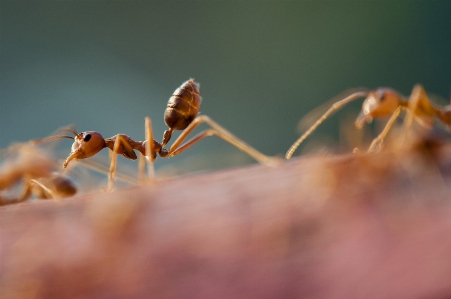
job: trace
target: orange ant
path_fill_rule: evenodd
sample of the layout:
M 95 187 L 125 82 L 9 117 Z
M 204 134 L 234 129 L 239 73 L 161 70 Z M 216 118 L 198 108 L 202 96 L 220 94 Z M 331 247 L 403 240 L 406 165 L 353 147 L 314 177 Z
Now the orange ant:
M 436 117 L 449 128 L 451 128 L 451 106 L 439 107 L 432 103 L 429 99 L 423 86 L 417 83 L 414 87 L 409 98 L 407 99 L 394 90 L 387 88 L 379 88 L 373 91 L 358 91 L 337 102 L 318 119 L 289 149 L 286 154 L 286 159 L 290 159 L 296 149 L 330 114 L 352 101 L 365 96 L 361 112 L 354 123 L 357 129 L 361 129 L 365 122 L 371 122 L 373 118 L 381 118 L 390 116 L 389 120 L 382 131 L 372 142 L 368 150 L 370 153 L 377 145 L 381 145 L 385 137 L 403 108 L 407 111 L 401 142 L 410 127 L 413 120 L 414 119 L 424 127 L 429 128 L 433 125 Z
M 37 140 L 22 144 L 18 144 L 1 151 L 7 151 L 14 156 L 7 160 L 0 169 L 0 190 L 11 189 L 21 181 L 23 182 L 25 186 L 21 196 L 17 198 L 7 198 L 0 195 L 0 205 L 3 205 L 22 202 L 33 196 L 41 199 L 60 198 L 72 196 L 77 192 L 77 188 L 69 178 L 56 172 L 56 161 L 34 147 L 35 143 L 36 144 L 41 142 Z
M 39 149 L 37 145 L 60 138 L 73 138 L 68 136 L 60 135 L 56 135 L 48 137 L 29 141 L 28 142 L 15 144 L 7 148 L 0 150 L 0 156 L 6 155 L 8 157 L 0 166 L 0 191 L 7 190 L 11 190 L 21 183 L 23 184 L 23 191 L 19 197 L 6 196 L 0 193 L 0 206 L 5 205 L 23 202 L 32 197 L 40 199 L 57 199 L 74 196 L 77 192 L 77 187 L 69 177 L 57 172 L 57 161 L 49 156 L 47 152 Z M 103 166 L 92 162 L 83 162 L 84 166 L 92 170 L 102 173 L 108 172 Z M 123 175 L 117 175 L 120 180 L 130 183 L 136 183 L 135 180 Z M 71 126 L 57 130 L 60 131 L 65 131 L 76 132 Z
M 169 99 L 164 118 L 169 129 L 164 132 L 162 142 L 160 143 L 153 139 L 153 135 L 152 131 L 150 118 L 145 118 L 146 141 L 135 141 L 125 134 L 118 134 L 110 138 L 104 138 L 100 133 L 92 131 L 83 132 L 78 134 L 73 130 L 75 137 L 65 136 L 55 136 L 55 138 L 72 138 L 74 141 L 70 154 L 64 163 L 63 167 L 67 166 L 71 160 L 85 159 L 95 155 L 104 148 L 109 148 L 112 152 L 109 181 L 109 190 L 113 184 L 116 165 L 116 155 L 120 154 L 129 159 L 135 160 L 137 157 L 135 150 L 147 157 L 149 177 L 153 176 L 153 163 L 158 155 L 163 158 L 172 157 L 177 155 L 183 152 L 202 139 L 208 136 L 215 135 L 230 143 L 246 153 L 262 164 L 274 165 L 279 161 L 275 158 L 269 157 L 259 152 L 238 138 L 205 115 L 198 116 L 198 112 L 201 100 L 199 89 L 199 85 L 192 79 L 190 79 L 177 88 Z M 211 128 L 203 131 L 185 143 L 182 144 L 189 134 L 201 123 L 207 123 Z M 184 130 L 168 150 L 163 147 L 170 141 L 173 130 Z
M 16 198 L 8 198 L 0 196 L 0 206 L 3 205 L 13 204 L 23 202 L 33 196 L 39 199 L 58 199 L 72 196 L 76 194 L 77 188 L 73 182 L 70 178 L 61 174 L 54 172 L 51 176 L 47 177 L 43 177 L 35 179 L 30 179 L 26 181 L 24 190 L 21 196 Z

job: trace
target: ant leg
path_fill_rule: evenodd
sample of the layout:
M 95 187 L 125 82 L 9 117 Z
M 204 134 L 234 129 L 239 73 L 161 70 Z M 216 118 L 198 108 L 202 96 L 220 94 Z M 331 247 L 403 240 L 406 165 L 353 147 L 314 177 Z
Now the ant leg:
M 2 197 L 0 194 L 0 206 L 10 205 L 12 204 L 16 204 L 25 201 L 27 198 L 28 200 L 29 194 L 26 198 L 25 196 L 22 200 L 22 196 L 21 198 L 10 198 Z M 31 195 L 31 192 L 30 193 Z
M 31 191 L 31 186 L 29 181 L 26 185 L 25 189 L 20 197 L 12 203 L 18 203 L 26 201 L 29 197 L 30 198 L 32 192 Z
M 31 179 L 30 178 L 29 184 L 32 183 L 36 184 L 37 185 L 43 189 L 52 199 L 59 199 L 59 197 L 57 197 L 53 191 L 48 188 L 43 184 L 37 180 Z
M 299 146 L 317 127 L 330 115 L 336 110 L 347 104 L 352 101 L 361 97 L 364 97 L 368 95 L 368 91 L 364 91 L 358 92 L 352 94 L 344 99 L 339 101 L 332 105 L 332 107 L 323 114 L 300 138 L 299 137 L 296 141 L 289 149 L 285 155 L 286 159 L 290 159 L 295 151 Z
M 218 134 L 218 132 L 212 129 L 208 129 L 200 133 L 181 146 L 172 150 L 173 147 L 171 147 L 171 151 L 170 151 L 168 156 L 175 156 L 181 153 L 202 139 L 206 137 L 211 136 L 215 134 Z
M 202 139 L 209 136 L 216 135 L 224 140 L 241 149 L 262 164 L 271 165 L 276 165 L 280 162 L 275 158 L 266 156 L 260 153 L 254 149 L 250 147 L 250 149 L 255 151 L 259 155 L 264 156 L 257 158 L 254 153 L 252 154 L 246 150 L 242 149 L 240 146 L 244 145 L 249 146 L 243 142 L 242 144 L 236 143 L 236 140 L 230 139 L 228 135 L 222 135 L 222 133 L 214 129 L 209 129 L 204 131 L 203 131 L 182 145 L 177 148 L 170 147 L 172 148 L 168 155 L 170 157 L 175 156 L 183 152 Z M 242 142 L 242 141 L 238 139 L 239 142 Z M 269 160 L 263 160 L 267 158 Z
M 144 184 L 146 180 L 145 175 L 145 170 L 146 160 L 145 162 L 146 157 L 143 154 L 139 153 L 138 166 L 138 181 L 140 185 Z
M 107 167 L 88 159 L 81 159 L 83 160 L 78 160 L 78 162 L 87 168 L 95 171 L 102 174 L 106 174 L 109 173 L 109 169 Z M 137 181 L 123 174 L 116 172 L 115 177 L 119 180 L 136 185 Z
M 139 174 L 138 175 L 140 183 L 143 184 L 147 180 L 153 180 L 154 176 L 154 163 L 156 155 L 155 150 L 155 146 L 153 140 L 153 134 L 151 120 L 149 117 L 145 117 L 145 136 L 146 140 L 144 143 L 144 149 L 143 153 L 141 148 L 140 150 L 141 152 L 138 169 Z M 147 176 L 146 178 L 145 169 L 147 163 Z
M 375 146 L 378 145 L 380 146 L 382 143 L 385 137 L 391 128 L 393 124 L 399 115 L 402 109 L 402 107 L 398 107 L 392 115 L 388 121 L 386 125 L 382 131 L 372 142 L 367 152 L 371 152 L 373 151 Z
M 419 84 L 415 85 L 409 98 L 407 110 L 401 137 L 400 146 L 402 147 L 404 140 L 406 137 L 412 125 L 415 114 L 416 114 L 421 102 L 425 97 L 427 102 L 428 102 L 427 96 L 425 91 L 423 87 Z M 433 118 L 434 114 L 430 117 Z M 426 103 L 430 105 L 427 106 L 431 106 L 429 103 Z
M 155 175 L 154 167 L 155 155 L 155 151 L 153 139 L 153 135 L 151 119 L 147 116 L 145 119 L 145 131 L 147 143 L 146 141 L 145 146 L 145 150 L 147 165 L 147 180 L 153 180 Z
M 419 103 L 419 99 L 420 99 L 415 92 L 415 88 L 413 92 L 412 90 L 412 94 L 409 100 L 408 107 L 405 118 L 404 123 L 403 129 L 401 135 L 400 147 L 402 147 L 405 138 L 406 138 L 408 130 L 411 128 L 413 122 L 414 114 L 415 109 L 417 108 Z M 416 97 L 413 97 L 414 93 L 415 93 Z
M 113 149 L 110 153 L 110 168 L 108 177 L 108 181 L 107 192 L 111 192 L 114 188 L 115 183 L 115 179 L 117 163 L 117 153 L 121 144 L 124 144 L 124 147 L 130 146 L 123 138 L 123 136 L 119 135 L 118 135 L 116 141 L 115 139 Z
M 193 121 L 181 134 L 173 144 L 170 149 L 168 156 L 173 156 L 178 154 L 185 150 L 191 146 L 195 143 L 207 136 L 216 135 L 222 139 L 230 143 L 241 150 L 249 155 L 259 162 L 260 164 L 275 165 L 279 163 L 277 158 L 267 156 L 261 153 L 250 146 L 235 136 L 227 130 L 212 120 L 206 115 L 196 117 Z M 181 144 L 191 132 L 194 129 L 201 123 L 205 123 L 209 125 L 213 129 L 207 130 L 201 133 L 180 147 Z

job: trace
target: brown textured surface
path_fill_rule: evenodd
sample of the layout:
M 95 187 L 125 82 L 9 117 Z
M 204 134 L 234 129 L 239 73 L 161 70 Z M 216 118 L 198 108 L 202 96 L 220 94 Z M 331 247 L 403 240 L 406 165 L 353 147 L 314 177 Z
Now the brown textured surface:
M 307 157 L 294 159 L 274 168 L 258 166 L 190 176 L 106 194 L 101 193 L 67 199 L 59 202 L 45 201 L 20 204 L 0 208 L 0 298 L 330 298 L 448 298 L 451 294 L 451 157 L 449 150 L 438 154 L 420 153 L 353 155 L 333 157 Z

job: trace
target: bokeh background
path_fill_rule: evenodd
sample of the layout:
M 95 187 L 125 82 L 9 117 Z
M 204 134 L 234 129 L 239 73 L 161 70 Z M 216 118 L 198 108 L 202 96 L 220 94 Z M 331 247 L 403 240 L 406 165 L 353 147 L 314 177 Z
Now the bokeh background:
M 15 142 L 44 137 L 61 127 L 74 123 L 78 131 L 95 130 L 108 137 L 124 132 L 136 140 L 144 139 L 144 116 L 151 116 L 155 135 L 159 141 L 165 129 L 163 114 L 169 97 L 181 83 L 192 77 L 201 84 L 202 103 L 201 111 L 265 154 L 282 156 L 300 134 L 297 128 L 299 120 L 308 112 L 349 88 L 391 86 L 407 96 L 415 83 L 422 83 L 426 89 L 449 102 L 451 83 L 451 1 L 302 1 L 290 2 L 268 1 L 179 1 L 0 1 L 0 147 L 6 147 Z M 230 167 L 255 162 L 218 138 L 212 137 L 202 141 L 178 157 L 157 160 L 157 170 L 186 172 Z M 340 127 L 346 115 L 356 116 L 361 102 L 357 102 L 326 121 L 310 139 L 331 138 L 336 141 L 340 138 Z M 71 140 L 60 141 L 61 158 L 70 151 Z

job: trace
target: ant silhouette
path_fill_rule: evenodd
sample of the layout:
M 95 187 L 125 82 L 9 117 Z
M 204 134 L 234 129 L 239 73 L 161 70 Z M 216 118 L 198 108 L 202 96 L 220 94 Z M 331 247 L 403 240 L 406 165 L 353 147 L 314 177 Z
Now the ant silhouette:
M 112 151 L 108 186 L 109 191 L 113 187 L 116 168 L 116 154 L 124 155 L 125 158 L 135 160 L 137 157 L 135 150 L 139 152 L 147 158 L 148 172 L 148 178 L 153 177 L 153 163 L 156 159 L 157 155 L 163 158 L 172 157 L 180 154 L 205 137 L 215 135 L 230 143 L 236 147 L 243 151 L 262 164 L 271 165 L 279 164 L 279 159 L 267 156 L 261 153 L 253 148 L 205 115 L 198 116 L 198 112 L 201 100 L 199 89 L 199 85 L 193 79 L 189 79 L 176 89 L 170 98 L 165 112 L 164 119 L 169 129 L 164 132 L 162 142 L 160 143 L 153 139 L 152 127 L 150 118 L 145 117 L 145 129 L 146 141 L 135 141 L 125 134 L 118 134 L 110 138 L 104 138 L 100 133 L 93 131 L 88 131 L 80 133 L 72 131 L 75 137 L 67 136 L 55 136 L 52 138 L 70 138 L 74 140 L 70 154 L 64 163 L 63 167 L 65 167 L 73 160 L 83 159 L 91 157 L 95 155 L 104 148 L 108 148 Z M 212 128 L 203 131 L 185 143 L 182 144 L 191 132 L 201 123 L 205 123 Z M 179 137 L 177 138 L 168 150 L 163 147 L 170 141 L 173 130 L 183 130 Z
M 421 125 L 427 128 L 431 128 L 434 124 L 436 118 L 451 130 L 451 106 L 439 107 L 431 102 L 423 86 L 418 84 L 413 87 L 411 94 L 407 99 L 393 89 L 387 88 L 379 88 L 373 91 L 364 90 L 355 92 L 334 104 L 290 147 L 286 154 L 286 159 L 290 159 L 297 148 L 325 119 L 335 111 L 354 100 L 365 97 L 361 112 L 355 122 L 355 127 L 360 130 L 365 122 L 371 122 L 373 118 L 382 118 L 390 116 L 389 120 L 382 131 L 372 142 L 368 150 L 369 153 L 374 150 L 377 145 L 381 146 L 382 142 L 403 108 L 407 111 L 402 135 L 401 144 L 414 119 Z

